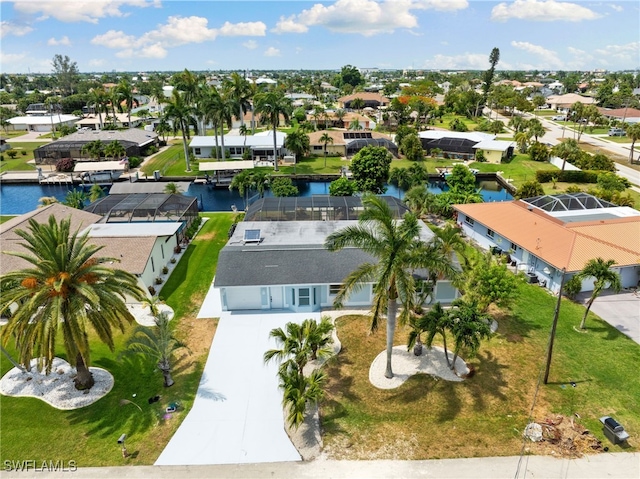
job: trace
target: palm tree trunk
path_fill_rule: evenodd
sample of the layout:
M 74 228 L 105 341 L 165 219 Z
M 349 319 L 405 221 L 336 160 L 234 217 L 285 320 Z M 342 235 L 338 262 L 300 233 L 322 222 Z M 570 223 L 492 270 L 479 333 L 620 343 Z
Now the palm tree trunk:
M 214 123 L 214 133 L 215 137 L 216 153 L 216 161 L 219 161 L 219 151 L 218 132 L 218 128 L 217 123 Z
M 448 354 L 446 340 L 446 335 L 443 331 L 442 333 L 443 341 L 443 345 L 445 357 L 447 364 L 451 369 L 451 364 L 449 358 L 448 359 Z
M 596 295 L 592 295 L 588 301 L 586 305 L 586 310 L 583 317 L 579 328 L 583 330 L 586 329 L 586 320 L 591 307 L 596 298 Z
M 274 149 L 274 171 L 278 172 L 278 166 L 277 151 L 276 132 L 276 127 L 274 122 L 273 130 L 274 138 L 273 137 Z
M 453 359 L 451 364 L 450 365 L 450 369 L 457 373 L 456 368 L 456 363 L 459 351 L 459 346 L 456 346 L 456 350 L 455 348 Z
M 222 161 L 224 161 L 226 160 L 226 156 L 224 140 L 224 125 L 221 132 L 221 144 L 222 148 L 221 149 L 222 157 Z
M 76 368 L 77 374 L 74 380 L 75 388 L 79 390 L 87 390 L 92 388 L 95 382 L 92 374 L 87 367 L 81 354 L 77 352 L 76 361 Z
M 389 299 L 387 315 L 387 326 L 386 349 L 386 366 L 385 377 L 390 379 L 394 377 L 392 369 L 392 351 L 396 325 L 397 303 L 397 299 Z
M 189 172 L 191 171 L 189 159 L 189 153 L 187 144 L 187 140 L 185 132 L 184 125 L 183 126 L 182 130 L 183 148 L 185 156 L 186 171 Z
M 164 379 L 164 387 L 170 387 L 175 383 L 171 376 L 170 369 L 170 365 L 168 361 L 162 361 L 158 363 L 158 367 L 161 371 L 163 375 Z

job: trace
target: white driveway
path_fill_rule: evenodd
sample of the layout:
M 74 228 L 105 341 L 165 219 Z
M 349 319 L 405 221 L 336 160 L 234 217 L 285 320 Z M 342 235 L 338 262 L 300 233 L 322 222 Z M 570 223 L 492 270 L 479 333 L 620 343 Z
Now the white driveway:
M 278 387 L 276 363 L 263 364 L 263 352 L 276 346 L 269 336 L 271 329 L 284 326 L 288 322 L 320 317 L 319 313 L 260 312 L 243 314 L 222 313 L 192 409 L 157 460 L 155 465 L 194 465 L 277 462 L 302 460 L 285 432 L 282 405 L 282 394 Z

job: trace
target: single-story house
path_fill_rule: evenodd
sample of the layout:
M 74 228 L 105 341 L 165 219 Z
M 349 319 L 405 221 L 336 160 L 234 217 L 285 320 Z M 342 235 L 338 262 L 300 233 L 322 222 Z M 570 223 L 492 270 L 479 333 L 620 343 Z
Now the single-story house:
M 357 92 L 349 95 L 338 98 L 338 103 L 341 108 L 351 109 L 353 100 L 358 98 L 364 101 L 363 107 L 379 108 L 390 104 L 390 99 L 378 93 L 372 92 Z
M 358 123 L 361 130 L 371 130 L 376 128 L 376 123 L 368 117 L 356 112 L 345 112 L 341 119 L 335 112 L 327 112 L 321 116 L 317 116 L 312 113 L 308 113 L 306 121 L 312 124 L 317 128 L 323 127 L 351 129 L 354 123 Z
M 245 149 L 251 151 L 251 159 L 257 161 L 265 160 L 272 161 L 274 148 L 274 135 L 272 130 L 268 130 L 252 135 L 224 135 L 225 159 L 239 159 L 244 158 Z M 215 158 L 215 147 L 222 148 L 221 136 L 193 136 L 189 145 L 196 158 Z M 283 146 L 286 138 L 286 133 L 277 131 L 275 136 L 276 142 L 276 148 L 278 157 L 289 155 L 289 151 Z
M 298 204 L 300 198 L 271 198 L 262 206 L 269 205 L 276 213 L 282 209 L 290 210 L 292 215 L 281 216 L 275 221 L 245 221 L 238 223 L 226 246 L 220 252 L 213 285 L 220 291 L 222 307 L 225 311 L 284 309 L 300 312 L 318 311 L 324 307 L 332 307 L 334 299 L 346 277 L 363 263 L 375 261 L 368 253 L 356 248 L 346 248 L 337 252 L 331 252 L 324 248 L 325 238 L 334 232 L 357 224 L 357 214 L 350 220 L 322 220 L 322 215 L 335 219 L 337 210 L 357 212 L 358 208 L 348 202 L 357 202 L 360 198 L 319 197 L 315 205 L 313 196 Z M 373 299 L 372 284 L 366 284 L 362 289 L 352 294 L 343 305 L 347 306 L 370 306 Z M 449 281 L 443 280 L 437 283 L 433 301 L 451 302 L 459 294 Z M 421 223 L 420 238 L 428 242 L 434 235 L 425 224 Z M 398 200 L 387 196 L 388 201 L 394 203 L 400 218 L 406 207 Z M 262 217 L 259 213 L 249 217 Z
M 47 132 L 51 132 L 54 127 L 57 131 L 62 125 L 73 127 L 75 123 L 79 118 L 77 116 L 66 114 L 56 114 L 48 115 L 30 115 L 13 117 L 7 120 L 12 130 L 23 130 L 46 133 Z
M 91 113 L 76 122 L 75 125 L 78 129 L 100 130 L 100 115 L 93 113 Z M 129 125 L 129 118 L 127 113 L 118 113 L 117 111 L 115 119 L 116 126 L 120 128 L 134 128 L 138 126 L 142 123 L 142 119 L 132 114 L 131 119 L 131 125 Z M 102 126 L 112 123 L 113 113 L 109 112 L 110 113 L 102 113 Z
M 626 108 L 610 109 L 598 107 L 598 111 L 605 117 L 611 120 L 617 120 L 625 123 L 634 124 L 640 122 L 640 110 L 635 108 Z
M 320 155 L 324 155 L 324 143 L 319 139 L 326 133 L 333 139 L 333 143 L 327 143 L 326 147 L 327 155 L 337 155 L 345 157 L 351 157 L 367 145 L 386 147 L 394 157 L 398 157 L 398 148 L 389 135 L 370 131 L 351 131 L 329 130 L 322 130 L 309 133 L 310 147 L 311 154 Z
M 137 129 L 129 129 L 125 130 L 80 130 L 55 141 L 39 147 L 34 150 L 34 156 L 36 164 L 54 164 L 58 159 L 65 158 L 71 158 L 80 159 L 88 157 L 87 153 L 83 152 L 83 147 L 88 143 L 92 141 L 99 140 L 106 146 L 113 141 L 118 141 L 125 148 L 126 156 L 140 156 L 144 155 L 144 151 L 147 147 L 158 144 L 158 135 L 153 132 Z
M 465 235 L 487 249 L 496 248 L 509 255 L 509 259 L 518 269 L 528 275 L 531 282 L 539 282 L 555 293 L 559 292 L 562 276 L 562 269 L 566 271 L 565 282 L 580 271 L 590 259 L 600 257 L 606 260 L 612 259 L 616 261 L 614 270 L 620 273 L 623 287 L 637 287 L 640 271 L 640 243 L 637 238 L 640 227 L 640 212 L 628 207 L 622 207 L 606 202 L 586 193 L 547 195 L 517 201 L 454 205 L 458 223 Z M 592 291 L 594 279 L 583 280 L 582 291 Z
M 442 130 L 427 130 L 419 132 L 419 136 L 421 140 L 422 146 L 428 154 L 435 149 L 439 149 L 445 157 L 457 159 L 475 159 L 478 151 L 482 151 L 487 162 L 499 163 L 512 157 L 515 147 L 515 143 L 510 141 L 496 140 L 496 135 L 482 132 L 457 132 Z
M 598 103 L 595 98 L 589 97 L 584 96 L 573 93 L 568 93 L 563 95 L 554 95 L 547 97 L 546 101 L 550 108 L 556 110 L 560 112 L 567 112 L 571 107 L 571 106 L 577 102 L 581 103 L 585 105 L 590 105 Z

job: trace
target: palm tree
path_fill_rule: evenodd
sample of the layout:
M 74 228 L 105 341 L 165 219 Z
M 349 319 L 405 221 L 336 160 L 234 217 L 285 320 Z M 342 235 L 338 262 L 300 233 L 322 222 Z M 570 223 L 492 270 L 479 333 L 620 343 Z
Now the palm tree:
M 567 139 L 561 143 L 554 145 L 551 149 L 551 153 L 556 156 L 560 157 L 563 161 L 562 165 L 561 172 L 564 172 L 565 166 L 567 161 L 571 160 L 570 163 L 575 163 L 580 157 L 582 152 L 576 140 L 572 139 Z
M 240 121 L 241 126 L 244 126 L 244 115 L 249 109 L 251 105 L 249 100 L 251 93 L 249 83 L 246 79 L 236 72 L 233 72 L 229 78 L 223 81 L 223 87 L 228 97 L 232 99 L 234 106 L 234 115 L 236 115 Z
M 243 152 L 246 147 L 246 141 L 249 131 L 245 124 L 242 124 L 239 128 L 239 133 L 244 137 L 243 146 Z
M 104 145 L 100 140 L 94 140 L 85 144 L 82 148 L 82 152 L 87 154 L 92 159 L 99 161 L 103 153 Z
M 365 105 L 365 103 L 363 99 L 358 97 L 355 97 L 350 103 L 351 108 L 359 111 L 363 109 Z
M 156 327 L 137 326 L 134 332 L 128 341 L 126 347 L 128 353 L 139 353 L 149 357 L 155 361 L 158 368 L 162 373 L 164 378 L 164 387 L 170 387 L 175 383 L 171 375 L 171 365 L 173 357 L 176 351 L 187 346 L 175 337 L 174 332 L 169 320 L 168 314 L 165 310 L 164 312 L 157 313 L 154 320 Z
M 337 109 L 334 114 L 335 116 L 338 120 L 342 128 L 343 126 L 344 128 L 344 117 L 345 117 L 347 113 L 346 110 L 342 109 Z
M 373 195 L 365 195 L 362 200 L 365 209 L 360 216 L 358 225 L 345 228 L 328 236 L 324 246 L 330 251 L 337 251 L 347 247 L 357 247 L 376 258 L 376 263 L 364 263 L 346 277 L 333 305 L 340 307 L 352 292 L 360 290 L 367 284 L 373 283 L 373 302 L 371 330 L 376 331 L 382 312 L 387 311 L 387 336 L 386 345 L 387 359 L 385 377 L 393 378 L 392 363 L 392 352 L 398 306 L 398 301 L 405 305 L 407 310 L 415 294 L 415 281 L 412 275 L 412 271 L 423 267 L 444 272 L 452 270 L 449 263 L 426 252 L 425 246 L 419 239 L 420 226 L 416 217 L 410 213 L 406 213 L 402 222 L 395 221 L 392 211 L 384 199 Z
M 621 288 L 621 279 L 619 273 L 610 269 L 610 268 L 617 263 L 613 260 L 605 260 L 599 257 L 594 259 L 589 260 L 581 271 L 577 275 L 581 281 L 592 276 L 595 280 L 592 293 L 586 304 L 586 309 L 580 325 L 580 329 L 586 329 L 586 320 L 591 307 L 596 298 L 601 294 L 603 290 L 609 287 L 618 292 Z
M 195 111 L 193 107 L 188 104 L 178 90 L 174 89 L 170 100 L 165 110 L 165 117 L 172 121 L 174 134 L 181 129 L 187 173 L 191 171 L 189 159 L 189 151 L 187 141 L 190 134 L 189 132 L 190 126 L 194 126 L 197 132 L 194 115 Z
M 99 128 L 102 129 L 103 127 L 102 112 L 105 111 L 106 113 L 106 108 L 108 101 L 108 95 L 102 86 L 97 88 L 92 88 L 89 92 L 90 103 L 98 114 L 99 118 Z
M 325 373 L 320 370 L 315 370 L 307 377 L 295 370 L 282 370 L 278 373 L 280 380 L 280 386 L 283 390 L 283 406 L 286 411 L 286 419 L 289 426 L 295 429 L 304 422 L 305 415 L 308 403 L 316 403 L 322 398 L 323 394 L 322 386 L 326 379 Z
M 123 101 L 127 109 L 128 121 L 128 127 L 132 129 L 131 120 L 131 111 L 133 107 L 133 104 L 138 102 L 134 99 L 133 88 L 127 79 L 122 79 L 116 87 L 116 97 L 120 105 Z
M 327 159 L 327 144 L 331 144 L 335 143 L 333 138 L 329 133 L 325 131 L 320 137 L 319 140 L 323 144 L 324 158 L 325 159 L 324 166 L 326 169 L 327 165 L 326 163 Z
M 528 121 L 528 131 L 530 135 L 534 137 L 536 142 L 537 142 L 539 138 L 545 136 L 546 130 L 538 119 L 535 118 Z
M 65 197 L 63 204 L 70 207 L 81 210 L 84 208 L 87 197 L 84 191 L 79 189 L 73 189 L 68 192 Z
M 182 190 L 181 189 L 177 184 L 173 182 L 170 182 L 166 184 L 164 189 L 164 193 L 171 194 L 182 194 Z
M 630 148 L 629 160 L 630 164 L 633 164 L 633 158 L 635 145 L 636 141 L 640 139 L 640 123 L 635 123 L 627 126 L 625 131 L 626 135 L 632 142 Z
M 415 355 L 420 355 L 422 351 L 421 334 L 427 333 L 425 344 L 427 348 L 431 348 L 436 335 L 440 334 L 442 338 L 445 358 L 449 367 L 451 367 L 447 349 L 447 330 L 451 328 L 451 316 L 448 311 L 443 308 L 440 302 L 436 302 L 428 312 L 417 317 L 413 316 L 410 322 L 412 329 L 409 335 L 407 345 L 408 349 L 414 348 Z
M 29 369 L 32 358 L 41 358 L 40 364 L 49 374 L 56 351 L 57 341 L 61 336 L 68 360 L 77 368 L 77 375 L 74 381 L 77 389 L 90 389 L 94 383 L 93 377 L 88 368 L 90 364 L 89 328 L 97 332 L 97 337 L 113 351 L 114 347 L 113 327 L 123 332 L 126 326 L 135 320 L 124 303 L 127 296 L 140 300 L 145 296 L 135 276 L 122 270 L 107 266 L 118 259 L 95 256 L 102 247 L 90 244 L 88 236 L 71 231 L 70 219 L 63 219 L 58 222 L 52 214 L 47 223 L 41 224 L 33 219 L 29 220 L 29 231 L 15 231 L 24 241 L 25 252 L 6 252 L 30 263 L 28 268 L 11 272 L 2 276 L 2 283 L 8 281 L 11 286 L 4 291 L 0 300 L 0 314 L 7 313 L 12 306 L 19 305 L 0 334 L 4 346 L 11 338 L 15 338 L 20 363 Z
M 296 163 L 300 160 L 302 156 L 309 152 L 310 146 L 310 141 L 309 137 L 303 130 L 298 127 L 287 135 L 285 139 L 284 145 L 289 151 L 293 152 L 296 158 Z
M 89 192 L 89 200 L 90 202 L 94 202 L 101 198 L 105 195 L 105 193 L 101 186 L 96 183 L 97 184 L 93 184 Z
M 254 184 L 254 180 L 253 173 L 249 170 L 244 170 L 234 176 L 229 186 L 229 190 L 237 190 L 242 197 L 245 205 L 245 211 L 248 207 L 248 193 L 250 189 Z
M 281 114 L 286 124 L 289 120 L 292 108 L 291 100 L 287 98 L 281 90 L 273 90 L 268 92 L 257 94 L 255 98 L 256 102 L 256 111 L 262 115 L 263 119 L 267 121 L 272 126 L 273 130 L 274 158 L 274 171 L 278 171 L 277 139 L 276 135 L 278 127 L 280 123 Z
M 455 347 L 453 359 L 449 368 L 456 372 L 456 362 L 458 355 L 462 348 L 466 348 L 472 355 L 476 353 L 479 348 L 481 339 L 490 338 L 491 332 L 490 326 L 491 318 L 488 314 L 483 313 L 475 301 L 469 301 L 459 298 L 452 303 L 453 307 L 450 312 L 451 316 L 450 328 L 454 337 Z
M 110 157 L 115 160 L 117 158 L 118 160 L 122 157 L 126 155 L 126 151 L 124 147 L 118 140 L 114 140 L 107 145 L 104 149 L 104 153 L 106 157 Z

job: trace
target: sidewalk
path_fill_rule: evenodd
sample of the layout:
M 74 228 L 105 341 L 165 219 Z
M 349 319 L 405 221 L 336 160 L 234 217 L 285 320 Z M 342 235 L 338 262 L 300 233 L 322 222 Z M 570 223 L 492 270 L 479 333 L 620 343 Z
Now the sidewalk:
M 317 460 L 310 462 L 301 462 L 206 466 L 156 466 L 80 468 L 75 475 L 84 479 L 113 478 L 127 479 L 131 478 L 170 479 L 187 477 L 193 478 L 256 479 L 327 479 L 332 478 L 365 479 L 393 478 L 402 479 L 425 478 L 456 479 L 599 479 L 607 478 L 636 479 L 640 476 L 640 453 L 604 453 L 575 459 L 564 459 L 547 456 L 519 456 L 416 461 L 337 461 Z M 3 471 L 3 477 L 38 478 L 49 478 L 68 477 L 69 473 L 38 472 L 32 471 L 19 473 Z

